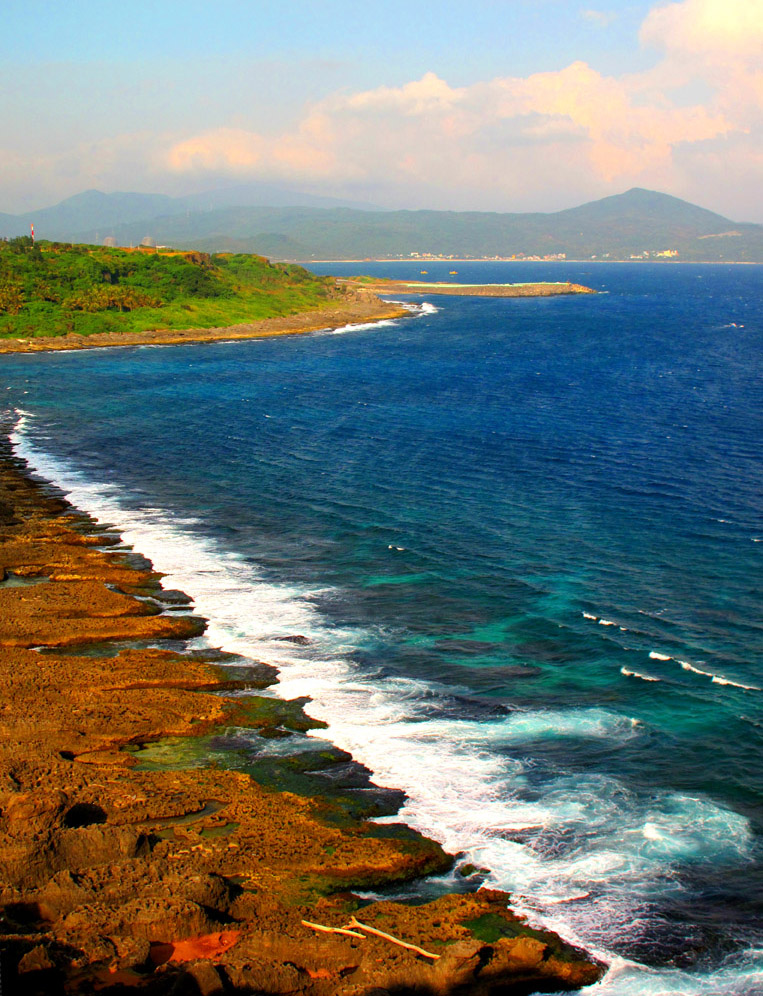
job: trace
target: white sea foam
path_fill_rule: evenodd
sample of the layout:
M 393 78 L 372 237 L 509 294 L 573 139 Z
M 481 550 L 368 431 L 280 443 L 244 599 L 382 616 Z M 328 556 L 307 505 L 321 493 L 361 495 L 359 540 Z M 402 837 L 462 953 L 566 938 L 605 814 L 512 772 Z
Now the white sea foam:
M 613 621 L 602 618 L 600 618 L 594 614 L 584 611 L 581 613 L 585 619 L 596 622 L 600 625 L 607 627 L 617 626 L 621 632 L 629 632 L 628 628 Z
M 647 682 L 658 682 L 662 680 L 659 678 L 643 674 L 639 672 L 633 671 L 623 666 L 619 671 L 625 676 L 638 678 Z
M 450 852 L 465 852 L 470 862 L 493 869 L 487 884 L 514 892 L 514 905 L 576 942 L 587 945 L 613 964 L 608 974 L 592 992 L 615 996 L 682 992 L 684 976 L 670 971 L 653 972 L 607 954 L 607 944 L 618 935 L 626 936 L 640 906 L 663 890 L 676 888 L 670 873 L 676 861 L 704 862 L 737 861 L 747 858 L 752 838 L 746 819 L 708 800 L 665 791 L 636 796 L 614 778 L 585 771 L 550 775 L 540 793 L 533 781 L 533 767 L 522 759 L 534 741 L 594 739 L 615 750 L 643 732 L 634 720 L 602 708 L 516 712 L 487 721 L 451 718 L 436 707 L 444 693 L 434 684 L 401 677 L 378 678 L 353 665 L 349 653 L 362 635 L 327 626 L 314 604 L 316 592 L 267 581 L 254 566 L 200 533 L 197 522 L 151 507 L 127 508 L 117 487 L 92 483 L 66 465 L 34 447 L 22 423 L 14 435 L 17 451 L 34 469 L 63 488 L 76 505 L 121 529 L 123 537 L 167 575 L 164 584 L 185 590 L 209 622 L 208 643 L 274 663 L 281 668 L 278 695 L 312 697 L 307 711 L 330 724 L 326 736 L 370 767 L 378 783 L 403 788 L 408 800 L 396 817 L 439 840 Z M 277 638 L 295 633 L 307 634 L 312 644 L 303 648 Z M 686 994 L 711 993 L 692 976 Z M 746 967 L 738 978 L 750 979 Z
M 717 675 L 713 675 L 711 680 L 714 683 L 721 685 L 732 686 L 746 690 L 759 691 L 763 691 L 759 686 L 749 685 L 731 680 Z
M 729 686 L 751 691 L 763 691 L 760 686 L 751 685 L 736 681 L 714 673 L 714 672 L 701 669 L 686 661 L 680 660 L 678 661 L 683 669 L 704 677 L 710 678 L 712 683 L 724 686 Z
M 383 319 L 376 321 L 361 323 L 351 323 L 335 328 L 329 328 L 317 331 L 312 335 L 337 335 L 398 325 L 398 319 Z M 394 301 L 387 302 L 399 304 L 415 317 L 423 317 L 437 312 L 441 310 L 428 302 L 417 303 Z
M 704 676 L 711 677 L 712 679 L 713 675 L 712 672 L 706 671 L 699 668 L 686 661 L 680 660 L 677 659 L 677 662 L 681 664 L 681 667 L 685 670 Z
M 315 332 L 313 335 L 336 335 L 379 328 L 392 326 L 396 324 L 396 319 L 385 319 L 377 321 L 364 323 L 351 323 L 335 328 L 329 328 Z
M 667 655 L 656 651 L 651 651 L 648 656 L 652 659 L 663 661 L 668 661 L 672 659 L 671 655 Z
M 729 959 L 720 969 L 711 973 L 700 973 L 668 968 L 650 968 L 619 957 L 610 960 L 610 970 L 601 982 L 584 991 L 592 996 L 763 996 L 763 953 L 754 949 Z

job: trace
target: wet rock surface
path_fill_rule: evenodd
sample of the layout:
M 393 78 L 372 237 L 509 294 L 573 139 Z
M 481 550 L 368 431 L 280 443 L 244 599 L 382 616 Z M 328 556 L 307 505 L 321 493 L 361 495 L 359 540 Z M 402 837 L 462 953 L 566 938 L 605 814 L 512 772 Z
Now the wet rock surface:
M 597 980 L 602 968 L 552 935 L 532 930 L 510 912 L 506 894 L 482 890 L 418 905 L 360 901 L 351 890 L 380 888 L 451 868 L 452 859 L 434 842 L 401 825 L 369 823 L 369 816 L 396 811 L 402 796 L 372 784 L 368 771 L 325 741 L 275 760 L 267 754 L 273 738 L 301 738 L 320 725 L 306 715 L 303 703 L 249 693 L 277 681 L 274 669 L 217 652 L 163 650 L 203 631 L 203 620 L 170 609 L 187 603 L 177 592 L 162 593 L 159 576 L 105 542 L 98 528 L 48 488 L 30 480 L 6 447 L 0 453 L 0 962 L 3 996 L 67 993 L 304 993 L 319 996 L 397 993 L 524 993 L 573 989 Z M 335 934 L 304 923 L 342 930 L 352 918 L 428 951 L 426 956 L 364 929 Z

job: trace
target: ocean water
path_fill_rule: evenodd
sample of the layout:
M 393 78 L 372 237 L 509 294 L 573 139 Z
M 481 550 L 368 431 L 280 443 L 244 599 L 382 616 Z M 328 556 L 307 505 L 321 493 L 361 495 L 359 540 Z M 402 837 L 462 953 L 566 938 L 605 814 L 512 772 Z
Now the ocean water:
M 282 339 L 1 358 L 2 389 L 18 452 L 84 509 L 119 528 L 209 620 L 208 643 L 278 664 L 282 696 L 310 695 L 309 713 L 330 723 L 327 736 L 373 770 L 376 782 L 407 791 L 402 818 L 490 873 L 486 884 L 512 891 L 514 906 L 605 958 L 613 967 L 592 993 L 608 996 L 763 993 L 763 614 L 760 609 L 763 544 L 763 290 L 760 267 L 653 264 L 363 264 L 316 265 L 318 271 L 476 282 L 574 279 L 604 292 L 595 296 L 516 300 L 413 295 L 407 319 Z M 296 634 L 310 638 L 304 647 L 282 640 Z

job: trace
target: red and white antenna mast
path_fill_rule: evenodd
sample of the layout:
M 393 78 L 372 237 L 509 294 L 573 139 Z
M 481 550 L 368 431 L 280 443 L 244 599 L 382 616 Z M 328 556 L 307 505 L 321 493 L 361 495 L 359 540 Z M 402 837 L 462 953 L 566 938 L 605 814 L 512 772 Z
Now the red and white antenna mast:
M 32 243 L 34 244 L 35 240 L 34 225 L 33 223 L 30 224 L 30 228 Z

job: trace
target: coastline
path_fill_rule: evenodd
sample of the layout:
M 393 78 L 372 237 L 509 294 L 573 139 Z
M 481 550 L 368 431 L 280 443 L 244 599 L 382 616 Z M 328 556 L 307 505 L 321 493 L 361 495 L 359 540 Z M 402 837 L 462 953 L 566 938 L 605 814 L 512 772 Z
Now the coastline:
M 280 743 L 321 725 L 304 714 L 302 701 L 289 702 L 260 693 L 277 681 L 275 669 L 258 662 L 230 659 L 212 650 L 178 651 L 177 644 L 202 634 L 205 623 L 191 613 L 185 595 L 162 590 L 159 577 L 138 555 L 119 548 L 119 536 L 70 506 L 54 487 L 35 481 L 5 441 L 0 447 L 0 679 L 4 687 L 0 755 L 3 879 L 0 885 L 0 947 L 6 992 L 88 991 L 88 987 L 130 985 L 151 993 L 169 992 L 182 978 L 202 991 L 356 993 L 414 987 L 482 993 L 498 986 L 532 985 L 532 992 L 574 988 L 598 980 L 603 969 L 550 934 L 529 929 L 508 909 L 508 895 L 487 890 L 448 895 L 418 907 L 389 902 L 363 904 L 361 920 L 440 956 L 435 960 L 381 939 L 316 931 L 303 920 L 341 929 L 362 904 L 346 890 L 375 889 L 451 868 L 452 859 L 436 844 L 402 825 L 369 823 L 373 816 L 395 814 L 401 795 L 376 788 L 357 764 L 352 776 L 362 780 L 362 805 L 345 788 L 318 796 L 292 756 L 274 765 L 272 782 L 258 782 L 244 766 L 208 764 L 209 738 L 223 739 L 232 731 Z M 326 744 L 326 766 L 352 764 L 350 757 Z
M 496 284 L 464 284 L 460 283 L 389 280 L 382 278 L 375 278 L 371 286 L 380 293 L 443 295 L 511 298 L 546 297 L 598 293 L 594 289 L 583 285 L 566 281 L 560 282 L 539 282 Z M 345 286 L 355 289 L 363 287 L 363 283 L 357 282 L 352 278 L 345 278 Z
M 346 325 L 391 320 L 406 316 L 410 312 L 398 303 L 382 301 L 376 294 L 366 288 L 360 288 L 353 294 L 351 299 L 329 303 L 321 309 L 230 326 L 181 330 L 160 329 L 137 333 L 98 333 L 86 336 L 71 334 L 63 336 L 26 339 L 0 339 L 0 354 L 57 351 L 147 345 L 172 345 L 186 343 L 204 343 L 303 334 Z
M 412 263 L 416 265 L 441 263 L 446 264 L 492 263 L 551 264 L 597 264 L 604 265 L 611 264 L 656 263 L 660 265 L 722 265 L 763 266 L 763 262 L 740 260 L 691 260 L 669 259 L 598 259 L 569 257 L 564 259 L 543 259 L 500 257 L 462 257 L 444 258 L 436 257 L 411 260 L 409 257 L 376 257 L 329 259 L 292 259 L 273 257 L 280 262 L 291 263 L 308 267 L 314 264 L 336 264 L 349 263 L 358 264 L 371 262 L 376 263 Z

